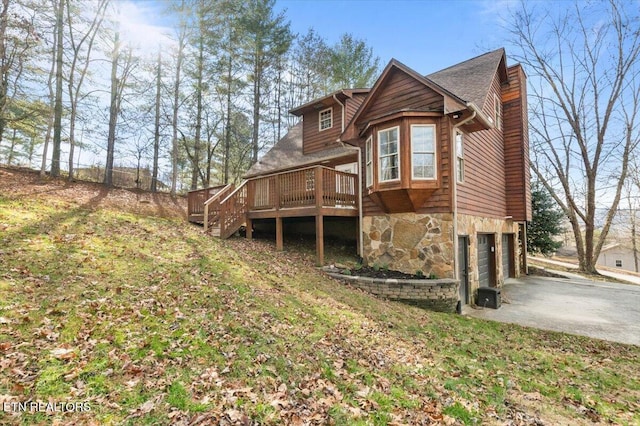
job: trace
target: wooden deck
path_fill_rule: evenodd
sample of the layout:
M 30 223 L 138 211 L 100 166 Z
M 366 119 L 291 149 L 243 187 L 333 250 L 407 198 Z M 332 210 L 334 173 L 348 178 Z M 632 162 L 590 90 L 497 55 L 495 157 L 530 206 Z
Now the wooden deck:
M 316 217 L 316 244 L 317 260 L 319 264 L 324 264 L 324 231 L 323 218 L 327 216 L 358 217 L 358 176 L 322 166 L 315 166 L 305 168 L 253 178 L 246 181 L 237 188 L 230 185 L 210 188 L 188 192 L 189 221 L 204 225 L 206 231 L 222 238 L 227 238 L 232 235 L 242 226 L 246 226 L 248 239 L 252 237 L 252 220 L 272 218 L 276 220 L 276 250 L 283 250 L 282 219 L 292 217 Z

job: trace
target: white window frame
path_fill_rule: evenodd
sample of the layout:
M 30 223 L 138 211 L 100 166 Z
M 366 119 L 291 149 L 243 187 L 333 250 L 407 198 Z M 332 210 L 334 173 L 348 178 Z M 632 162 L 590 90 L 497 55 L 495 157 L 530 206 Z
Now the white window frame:
M 465 175 L 464 164 L 464 133 L 456 129 L 454 142 L 456 151 L 456 178 L 458 183 L 463 183 Z M 460 142 L 458 145 L 458 137 L 460 137 Z
M 411 149 L 411 175 L 413 180 L 437 180 L 437 135 L 436 128 L 435 124 L 412 124 L 410 127 Z M 433 151 L 421 151 L 417 152 L 414 150 L 413 131 L 414 128 L 423 128 L 421 127 L 431 128 L 433 133 Z M 415 177 L 414 160 L 414 154 L 429 154 L 433 155 L 433 176 L 427 177 Z
M 401 173 L 400 140 L 400 126 L 396 126 L 384 129 L 377 132 L 378 164 L 378 176 L 379 182 L 390 182 L 399 181 L 401 177 Z M 380 134 L 390 132 L 394 130 L 396 130 L 397 139 L 396 140 L 396 150 L 395 154 L 390 154 L 383 156 L 381 154 L 382 152 L 380 142 L 381 141 Z M 397 178 L 389 179 L 383 179 L 383 171 L 382 162 L 383 158 L 387 158 L 395 155 L 397 158 Z
M 366 187 L 368 188 L 373 185 L 373 137 L 369 136 L 365 143 L 365 171 Z
M 333 127 L 333 108 L 331 107 L 326 109 L 319 111 L 318 115 L 319 125 L 319 132 L 324 131 L 329 129 Z M 325 122 L 328 120 L 324 119 L 323 121 L 322 114 L 329 112 L 328 126 L 327 127 L 323 127 L 323 122 Z
M 495 125 L 498 130 L 502 130 L 502 107 L 500 99 L 497 94 L 494 94 L 494 109 Z
M 623 265 L 622 260 L 618 259 L 616 259 L 615 262 L 615 266 L 619 268 L 622 268 Z

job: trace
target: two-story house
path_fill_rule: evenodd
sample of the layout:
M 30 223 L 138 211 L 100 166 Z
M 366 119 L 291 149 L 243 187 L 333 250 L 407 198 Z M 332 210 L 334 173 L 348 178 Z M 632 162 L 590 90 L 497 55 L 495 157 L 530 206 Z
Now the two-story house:
M 389 63 L 371 89 L 344 89 L 290 111 L 303 119 L 257 163 L 247 172 L 245 184 L 214 204 L 223 218 L 238 210 L 233 227 L 222 224 L 224 237 L 240 223 L 246 223 L 249 238 L 254 220 L 275 219 L 277 248 L 282 248 L 282 220 L 293 217 L 314 217 L 318 257 L 322 263 L 325 219 L 332 217 L 351 217 L 357 234 L 359 254 L 368 265 L 376 264 L 407 273 L 421 271 L 427 276 L 459 279 L 461 303 L 468 303 L 479 286 L 500 286 L 506 277 L 518 276 L 526 266 L 526 222 L 531 219 L 529 173 L 526 77 L 520 64 L 507 67 L 504 49 L 499 49 L 425 76 L 394 60 Z

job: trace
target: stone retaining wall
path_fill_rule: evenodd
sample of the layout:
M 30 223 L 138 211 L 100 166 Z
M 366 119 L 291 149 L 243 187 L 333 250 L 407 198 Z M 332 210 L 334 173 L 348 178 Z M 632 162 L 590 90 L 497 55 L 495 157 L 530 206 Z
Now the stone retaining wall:
M 453 279 L 436 279 L 432 280 L 410 279 L 384 279 L 345 275 L 325 269 L 328 275 L 352 286 L 386 299 L 397 301 L 430 310 L 444 312 L 455 312 L 458 301 L 458 281 Z
M 402 213 L 364 217 L 362 225 L 363 235 L 364 260 L 367 265 L 378 265 L 413 275 L 419 270 L 423 272 L 425 276 L 435 275 L 436 278 L 451 278 L 455 276 L 453 269 L 453 219 L 451 214 L 427 214 Z

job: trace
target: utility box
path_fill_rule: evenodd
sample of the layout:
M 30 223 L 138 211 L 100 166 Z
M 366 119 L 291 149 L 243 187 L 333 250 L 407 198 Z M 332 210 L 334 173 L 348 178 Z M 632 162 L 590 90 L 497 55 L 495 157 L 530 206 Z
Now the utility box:
M 487 287 L 479 287 L 477 294 L 477 305 L 481 307 L 485 307 L 494 309 L 498 309 L 501 305 L 501 291 L 499 288 Z

